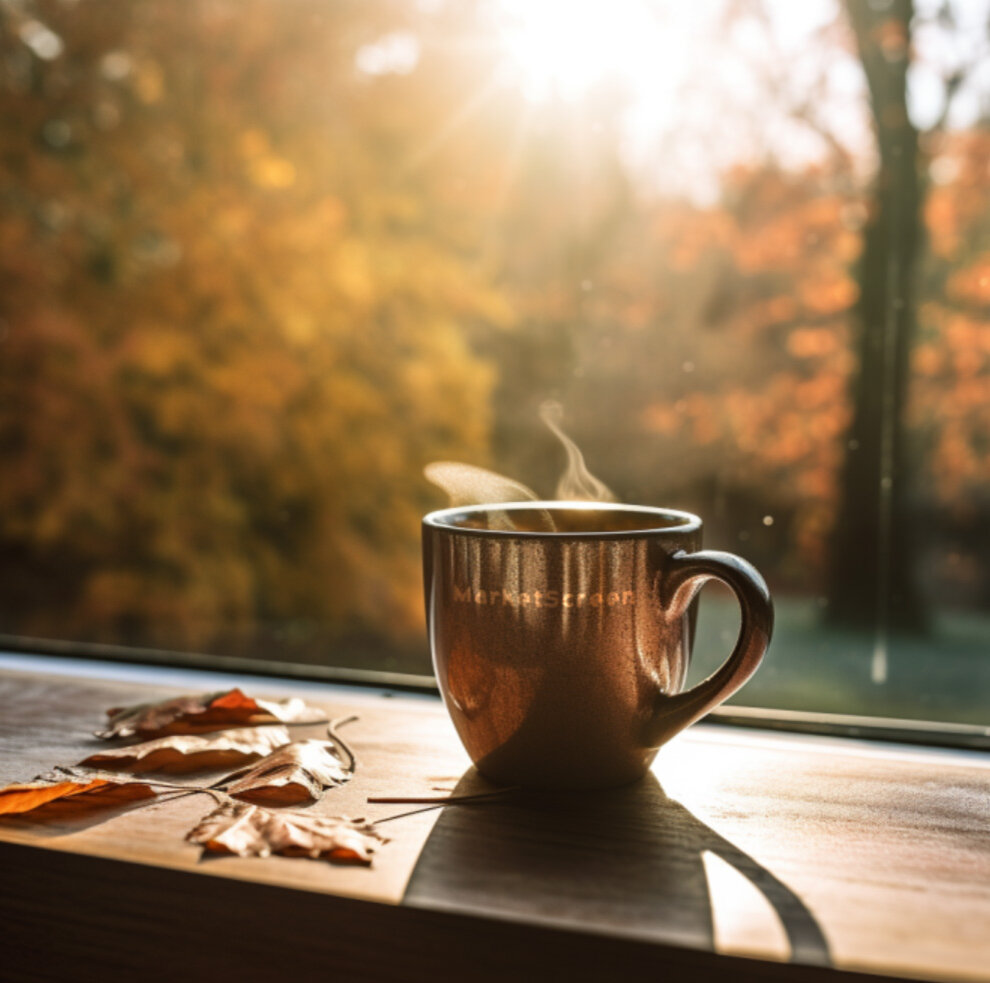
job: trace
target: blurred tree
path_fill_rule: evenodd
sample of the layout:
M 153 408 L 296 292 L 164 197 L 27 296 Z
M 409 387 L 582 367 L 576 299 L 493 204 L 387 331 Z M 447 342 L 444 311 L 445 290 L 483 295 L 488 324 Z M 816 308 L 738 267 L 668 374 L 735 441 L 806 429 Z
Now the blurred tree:
M 909 460 L 907 412 L 913 348 L 917 334 L 919 259 L 923 254 L 923 219 L 932 144 L 947 122 L 954 98 L 977 61 L 950 64 L 939 79 L 943 104 L 922 141 L 908 104 L 909 78 L 919 21 L 913 0 L 894 0 L 883 5 L 863 0 L 847 0 L 845 4 L 868 87 L 879 162 L 857 275 L 859 285 L 857 367 L 852 389 L 853 415 L 848 434 L 828 587 L 828 615 L 833 623 L 879 631 L 924 631 L 929 617 L 919 587 L 918 539 L 920 514 L 912 502 L 912 473 Z M 949 47 L 960 32 L 952 3 L 940 3 L 929 22 L 943 35 L 942 42 Z M 882 649 L 876 652 L 873 678 L 883 678 L 886 671 Z
M 755 127 L 751 157 L 722 174 L 717 203 L 705 208 L 617 179 L 607 149 L 600 151 L 594 135 L 605 133 L 612 148 L 620 103 L 601 115 L 582 105 L 578 139 L 546 141 L 557 155 L 553 180 L 540 184 L 548 165 L 521 170 L 522 268 L 541 270 L 555 289 L 536 294 L 544 303 L 559 298 L 561 330 L 549 333 L 547 311 L 537 308 L 544 355 L 530 352 L 501 384 L 505 404 L 535 420 L 534 403 L 549 393 L 565 400 L 570 424 L 593 467 L 625 497 L 681 504 L 702 510 L 722 543 L 744 538 L 746 551 L 768 566 L 775 583 L 827 595 L 830 617 L 840 624 L 876 628 L 881 596 L 894 606 L 884 628 L 924 625 L 926 608 L 916 594 L 922 555 L 912 546 L 921 515 L 958 515 L 955 528 L 976 533 L 986 511 L 975 488 L 987 473 L 978 464 L 985 429 L 978 406 L 987 375 L 978 329 L 986 327 L 972 303 L 979 283 L 977 255 L 967 280 L 971 331 L 964 329 L 956 302 L 952 334 L 960 350 L 924 388 L 928 417 L 908 421 L 905 371 L 919 274 L 919 210 L 930 149 L 920 148 L 906 105 L 905 9 L 877 4 L 860 49 L 845 17 L 825 23 L 813 34 L 814 49 L 782 53 L 774 47 L 774 26 L 763 3 L 727 4 L 725 35 L 760 37 L 751 49 L 773 57 L 745 63 L 761 99 L 748 90 L 744 110 Z M 893 78 L 876 80 L 842 104 L 831 89 L 836 57 L 844 52 Z M 521 462 L 515 473 L 550 491 L 558 461 L 538 438 L 508 459 Z M 960 251 L 933 261 L 923 289 L 930 330 L 938 336 L 933 301 L 959 280 Z M 711 115 L 678 117 L 677 142 L 694 147 L 696 159 L 719 158 L 711 142 Z M 543 239 L 540 220 L 563 188 L 596 221 L 580 223 L 573 209 Z M 962 31 L 942 9 L 924 19 L 943 49 Z M 942 70 L 943 101 L 948 108 L 969 66 Z M 787 151 L 810 136 L 820 145 L 811 162 L 794 164 Z M 965 502 L 947 498 L 948 474 L 964 475 Z M 972 583 L 985 582 L 963 550 L 955 565 Z M 918 428 L 922 425 L 936 457 L 923 457 Z M 933 140 L 947 121 L 944 110 L 926 131 Z M 913 222 L 907 234 L 890 235 L 890 224 Z M 936 409 L 937 399 L 959 407 L 952 415 Z M 893 297 L 891 276 L 900 277 L 905 289 Z M 986 218 L 969 217 L 971 238 Z M 543 380 L 537 394 L 517 382 Z M 546 262 L 560 256 L 581 257 L 579 263 Z M 528 301 L 516 289 L 512 294 L 523 313 Z M 521 416 L 513 435 L 531 434 Z M 849 119 L 861 107 L 861 132 Z M 942 219 L 965 241 L 956 220 Z M 920 494 L 938 498 L 921 510 Z M 558 127 L 567 109 L 553 106 Z M 583 168 L 585 183 L 567 182 Z M 964 384 L 954 395 L 949 376 Z
M 908 113 L 907 86 L 914 0 L 897 0 L 881 6 L 864 0 L 847 0 L 847 9 L 868 86 L 878 153 L 878 166 L 857 275 L 859 285 L 857 362 L 852 391 L 853 417 L 848 431 L 828 589 L 828 615 L 834 623 L 879 631 L 925 629 L 927 618 L 917 585 L 916 520 L 908 504 L 905 413 L 911 350 L 915 334 L 915 275 L 921 235 L 922 170 L 917 129 Z M 875 675 L 885 672 L 878 664 Z
M 927 140 L 930 182 L 924 205 L 927 250 L 920 265 L 917 342 L 912 353 L 912 378 L 907 420 L 916 441 L 916 453 L 929 464 L 918 474 L 922 506 L 919 525 L 925 533 L 922 545 L 928 584 L 935 583 L 958 604 L 986 611 L 990 605 L 990 380 L 990 200 L 986 162 L 990 157 L 990 129 L 985 122 L 969 130 L 935 132 Z
M 0 315 L 3 325 L 0 436 L 6 472 L 0 486 L 0 615 L 5 631 L 162 646 L 264 651 L 272 636 L 327 639 L 347 632 L 420 643 L 418 518 L 431 499 L 420 476 L 423 464 L 436 457 L 476 456 L 488 441 L 492 371 L 469 349 L 465 328 L 504 323 L 508 312 L 470 248 L 485 213 L 484 189 L 500 168 L 497 126 L 466 128 L 413 168 L 407 162 L 487 66 L 443 39 L 472 16 L 469 6 L 424 25 L 409 4 L 255 0 L 192 5 L 167 3 L 0 3 L 0 195 Z

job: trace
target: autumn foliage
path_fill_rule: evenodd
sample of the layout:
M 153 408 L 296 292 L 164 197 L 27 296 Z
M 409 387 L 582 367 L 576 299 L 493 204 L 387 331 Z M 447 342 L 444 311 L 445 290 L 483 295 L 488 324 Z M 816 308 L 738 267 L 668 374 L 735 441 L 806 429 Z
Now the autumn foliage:
M 717 544 L 745 549 L 785 589 L 821 592 L 851 409 L 858 261 L 870 203 L 869 175 L 849 157 L 790 167 L 751 159 L 722 174 L 718 194 L 703 201 L 641 183 L 623 158 L 614 120 L 622 97 L 605 93 L 582 107 L 532 106 L 497 75 L 498 53 L 457 39 L 479 36 L 484 4 L 335 3 L 321 1 L 0 3 L 0 582 L 0 632 L 313 659 L 339 638 L 423 650 L 417 521 L 436 500 L 421 472 L 435 458 L 493 465 L 538 488 L 552 487 L 558 465 L 538 429 L 535 409 L 545 397 L 561 398 L 590 465 L 624 498 L 703 510 Z M 982 127 L 940 134 L 925 147 L 927 249 L 915 295 L 919 323 L 911 386 L 912 496 L 919 513 L 947 516 L 934 589 L 975 599 L 986 589 L 987 469 L 990 344 L 989 133 Z M 356 54 L 401 31 L 417 36 L 416 65 L 389 72 L 361 70 Z
M 429 499 L 415 477 L 435 457 L 467 456 L 487 440 L 492 370 L 470 350 L 464 328 L 475 322 L 498 324 L 507 316 L 504 304 L 458 240 L 475 218 L 427 166 L 404 177 L 398 153 L 423 115 L 397 116 L 391 85 L 353 77 L 353 46 L 375 37 L 375 17 L 340 4 L 298 3 L 289 18 L 278 4 L 98 4 L 41 4 L 37 14 L 66 46 L 56 59 L 35 57 L 22 41 L 26 16 L 4 7 L 2 50 L 9 64 L 0 95 L 0 185 L 7 189 L 0 229 L 0 312 L 4 327 L 0 429 L 5 473 L 0 489 L 4 629 L 11 632 L 179 647 L 250 648 L 252 636 L 273 626 L 307 634 L 315 620 L 341 631 L 369 625 L 392 637 L 408 635 L 419 625 L 417 521 Z M 464 167 L 483 171 L 485 147 L 466 146 Z

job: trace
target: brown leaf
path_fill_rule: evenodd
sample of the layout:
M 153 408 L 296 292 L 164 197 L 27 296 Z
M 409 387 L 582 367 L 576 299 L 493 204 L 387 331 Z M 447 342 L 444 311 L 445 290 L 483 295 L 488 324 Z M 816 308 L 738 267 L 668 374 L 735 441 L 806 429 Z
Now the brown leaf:
M 153 737 L 174 734 L 195 734 L 239 726 L 269 723 L 318 723 L 328 719 L 324 713 L 296 698 L 280 701 L 259 700 L 247 696 L 239 689 L 234 689 L 218 693 L 187 695 L 155 703 L 146 703 L 108 710 L 108 726 L 106 730 L 97 732 L 96 736 L 105 739 L 134 736 Z
M 97 797 L 111 797 L 116 805 L 124 799 L 150 797 L 155 794 L 148 784 L 109 777 L 89 778 L 81 776 L 76 780 L 58 780 L 42 777 L 27 783 L 15 783 L 0 789 L 0 815 L 26 813 L 52 802 L 73 797 L 82 797 L 88 802 Z
M 388 841 L 368 822 L 337 817 L 326 817 L 290 811 L 275 812 L 247 803 L 227 802 L 206 816 L 186 836 L 187 841 L 201 845 L 208 851 L 246 856 L 268 857 L 272 855 L 299 856 L 370 865 L 378 845 Z
M 353 771 L 343 763 L 332 743 L 318 740 L 304 740 L 288 744 L 272 752 L 249 768 L 228 777 L 235 783 L 227 786 L 227 793 L 239 798 L 276 805 L 286 805 L 319 798 L 324 788 L 333 787 L 348 781 Z
M 133 772 L 154 771 L 183 772 L 231 766 L 255 759 L 290 742 L 290 737 L 287 727 L 279 725 L 244 728 L 225 731 L 214 736 L 171 735 L 124 747 L 109 749 L 95 753 L 78 764 L 85 766 L 99 765 L 107 768 L 127 768 Z

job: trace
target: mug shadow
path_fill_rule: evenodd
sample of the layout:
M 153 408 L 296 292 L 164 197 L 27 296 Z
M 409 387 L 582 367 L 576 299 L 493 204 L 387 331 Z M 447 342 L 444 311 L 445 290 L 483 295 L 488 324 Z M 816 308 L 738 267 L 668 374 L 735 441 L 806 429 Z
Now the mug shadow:
M 450 908 L 519 911 L 521 898 L 529 911 L 557 911 L 568 921 L 608 924 L 674 945 L 715 950 L 712 898 L 702 856 L 708 851 L 731 865 L 759 890 L 778 915 L 790 947 L 790 962 L 828 966 L 831 961 L 828 943 L 817 920 L 798 895 L 763 866 L 666 794 L 653 774 L 631 785 L 594 793 L 543 793 L 526 790 L 508 793 L 505 798 L 447 806 L 436 823 L 418 859 L 406 890 L 405 899 Z M 467 795 L 492 788 L 473 768 L 463 775 L 453 795 Z

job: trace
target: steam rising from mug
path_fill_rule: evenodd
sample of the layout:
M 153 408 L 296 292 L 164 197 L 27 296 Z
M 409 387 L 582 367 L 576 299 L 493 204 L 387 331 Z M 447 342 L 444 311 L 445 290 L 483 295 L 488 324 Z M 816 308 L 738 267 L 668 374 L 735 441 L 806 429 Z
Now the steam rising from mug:
M 540 418 L 561 442 L 568 456 L 567 468 L 558 482 L 555 497 L 559 500 L 604 502 L 614 502 L 617 498 L 604 483 L 591 474 L 586 465 L 582 453 L 573 440 L 566 435 L 560 425 L 563 415 L 563 409 L 560 403 L 553 401 L 544 401 L 539 410 Z
M 538 495 L 526 485 L 486 469 L 461 463 L 440 461 L 431 463 L 424 468 L 425 477 L 449 494 L 451 507 L 481 504 L 533 501 L 538 500 Z M 555 497 L 559 500 L 573 501 L 610 502 L 616 501 L 616 497 L 607 486 L 589 472 L 582 453 L 572 439 L 561 429 L 560 422 L 563 416 L 563 407 L 556 401 L 546 401 L 539 407 L 540 418 L 561 442 L 567 455 L 567 466 L 557 485 Z M 490 513 L 489 521 L 493 528 L 514 529 L 507 512 Z M 548 513 L 544 513 L 547 529 L 552 531 L 555 527 Z

